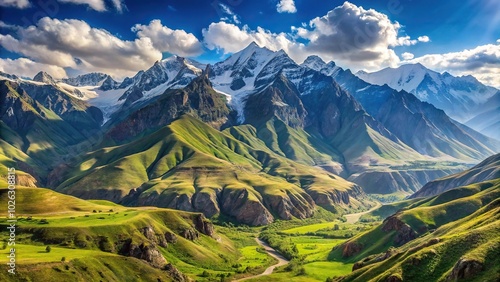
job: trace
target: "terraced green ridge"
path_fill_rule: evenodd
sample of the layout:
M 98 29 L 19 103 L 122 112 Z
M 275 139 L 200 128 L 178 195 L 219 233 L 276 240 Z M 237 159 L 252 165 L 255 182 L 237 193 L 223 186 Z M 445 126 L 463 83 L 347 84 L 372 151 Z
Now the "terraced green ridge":
M 214 276 L 221 273 L 235 275 L 234 263 L 240 263 L 243 270 L 248 266 L 256 268 L 255 260 L 239 260 L 243 256 L 230 239 L 222 234 L 214 233 L 210 223 L 203 219 L 202 229 L 200 226 L 200 214 L 150 207 L 128 208 L 106 201 L 88 201 L 65 195 L 47 189 L 19 187 L 16 191 L 16 212 L 18 219 L 16 233 L 16 266 L 17 274 L 13 280 L 6 271 L 0 273 L 1 281 L 95 281 L 169 281 L 177 275 L 183 275 L 177 269 L 189 276 L 198 279 L 201 272 L 206 271 Z M 2 218 L 0 237 L 4 241 L 9 235 L 6 231 L 7 220 Z M 0 205 L 7 206 L 7 189 L 0 189 Z M 259 259 L 261 268 L 273 262 L 265 256 Z M 8 253 L 8 249 L 1 249 L 2 258 Z M 45 251 L 46 245 L 53 247 L 49 253 Z M 176 268 L 168 267 L 169 262 Z
M 408 205 L 401 211 L 386 219 L 384 223 L 369 231 L 360 235 L 333 249 L 329 258 L 333 260 L 356 262 L 353 273 L 345 277 L 343 281 L 409 281 L 495 281 L 499 279 L 500 267 L 497 260 L 500 256 L 500 239 L 498 235 L 500 231 L 500 178 L 450 190 L 437 196 L 417 201 Z
M 54 175 L 53 179 L 63 179 L 55 190 L 87 199 L 105 199 L 130 205 L 153 205 L 191 211 L 201 211 L 210 217 L 223 213 L 234 217 L 241 222 L 252 225 L 260 225 L 270 223 L 276 218 L 286 219 L 311 217 L 317 204 L 336 213 L 370 206 L 370 201 L 362 202 L 364 195 L 360 187 L 320 168 L 303 164 L 308 159 L 304 157 L 297 158 L 300 162 L 284 158 L 282 149 L 294 147 L 290 145 L 282 145 L 274 151 L 270 150 L 263 140 L 256 138 L 260 131 L 248 125 L 229 129 L 221 132 L 188 115 L 184 116 L 148 136 L 124 145 L 104 148 L 87 154 L 82 161 L 66 169 L 59 175 Z M 310 150 L 310 162 L 313 158 L 319 163 L 333 162 L 332 157 Z

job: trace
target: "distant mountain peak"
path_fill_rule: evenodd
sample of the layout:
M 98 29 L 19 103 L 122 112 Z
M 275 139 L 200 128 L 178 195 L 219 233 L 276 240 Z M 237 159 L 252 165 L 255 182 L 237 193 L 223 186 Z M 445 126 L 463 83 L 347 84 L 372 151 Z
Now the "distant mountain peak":
M 56 84 L 55 80 L 52 77 L 52 76 L 47 73 L 43 71 L 41 71 L 36 75 L 34 76 L 33 81 L 41 82 L 49 84 Z
M 402 65 L 396 68 L 387 68 L 371 73 L 359 72 L 355 75 L 369 83 L 381 86 L 385 84 L 398 91 L 404 90 L 415 95 L 422 101 L 431 103 L 438 108 L 445 110 L 446 113 L 458 121 L 462 122 L 471 118 L 477 105 L 483 103 L 496 92 L 496 89 L 484 85 L 472 76 L 466 76 L 456 77 L 446 72 L 440 73 L 427 68 L 420 63 Z
M 301 65 L 302 66 L 308 67 L 314 70 L 318 70 L 322 68 L 326 65 L 326 62 L 318 56 L 316 55 L 311 55 L 307 57 Z

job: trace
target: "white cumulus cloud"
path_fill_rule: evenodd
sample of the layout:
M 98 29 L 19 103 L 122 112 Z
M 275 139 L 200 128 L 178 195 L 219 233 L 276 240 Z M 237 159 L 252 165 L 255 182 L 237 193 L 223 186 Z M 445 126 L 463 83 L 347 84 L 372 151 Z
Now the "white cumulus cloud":
M 6 59 L 0 59 L 0 71 L 7 73 L 25 77 L 33 77 L 40 71 L 44 71 L 50 74 L 55 78 L 63 78 L 67 76 L 66 71 L 62 68 L 58 66 L 51 65 L 39 63 L 33 61 L 26 58 L 20 58 L 13 60 L 8 58 Z
M 56 0 L 62 3 L 69 3 L 81 5 L 87 5 L 92 9 L 96 11 L 103 12 L 108 10 L 106 6 L 106 4 L 104 0 Z M 112 0 L 113 5 L 116 10 L 121 13 L 123 11 L 124 7 L 122 0 Z
M 173 30 L 161 25 L 161 21 L 153 21 L 148 25 L 139 25 L 134 27 L 138 37 L 134 40 L 123 40 L 113 35 L 106 30 L 92 27 L 82 20 L 70 19 L 62 20 L 45 17 L 39 20 L 36 26 L 22 27 L 16 27 L 16 34 L 0 34 L 0 45 L 7 50 L 20 54 L 36 62 L 48 65 L 53 65 L 65 68 L 72 68 L 83 72 L 98 71 L 105 72 L 118 77 L 134 75 L 137 71 L 148 68 L 156 61 L 162 59 L 162 51 L 182 55 L 200 54 L 201 50 L 201 45 L 193 35 L 181 30 Z
M 418 39 L 419 42 L 429 42 L 430 40 L 431 39 L 427 36 L 419 36 Z
M 20 9 L 24 9 L 30 7 L 31 5 L 29 1 L 30 0 L 0 0 L 0 6 L 5 7 L 12 7 Z
M 202 45 L 194 35 L 183 30 L 173 30 L 166 26 L 163 26 L 160 20 L 153 20 L 147 25 L 136 24 L 132 29 L 141 38 L 149 38 L 155 48 L 162 52 L 168 52 L 182 56 L 192 56 L 201 54 L 202 50 Z
M 447 71 L 455 75 L 467 75 L 471 74 L 484 83 L 495 87 L 500 88 L 500 41 L 495 44 L 489 44 L 483 45 L 457 52 L 453 52 L 442 54 L 429 54 L 402 62 L 405 63 L 421 63 L 431 69 L 442 72 L 443 71 Z
M 264 46 L 271 50 L 276 51 L 283 49 L 286 52 L 293 58 L 297 60 L 303 60 L 308 55 L 304 49 L 304 44 L 298 43 L 291 40 L 287 34 L 283 33 L 273 33 L 258 26 L 256 30 L 251 29 L 246 25 L 241 28 L 233 24 L 224 22 L 211 23 L 208 28 L 203 30 L 204 42 L 208 48 L 212 50 L 217 49 L 221 50 L 225 53 L 233 53 L 239 51 L 252 42 L 256 42 L 260 46 Z
M 294 1 L 295 0 L 280 0 L 276 7 L 279 14 L 280 13 L 296 13 L 297 11 Z
M 401 57 L 405 60 L 410 60 L 414 58 L 414 54 L 407 52 L 405 52 L 401 54 Z

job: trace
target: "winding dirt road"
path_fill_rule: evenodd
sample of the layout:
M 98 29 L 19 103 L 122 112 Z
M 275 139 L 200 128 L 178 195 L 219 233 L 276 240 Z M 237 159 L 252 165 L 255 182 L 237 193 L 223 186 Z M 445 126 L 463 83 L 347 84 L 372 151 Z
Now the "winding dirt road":
M 356 223 L 362 215 L 366 214 L 378 208 L 383 205 L 381 203 L 377 202 L 377 205 L 369 210 L 364 212 L 349 214 L 345 215 L 346 221 L 348 223 Z
M 269 255 L 277 259 L 278 263 L 271 266 L 266 269 L 263 273 L 235 280 L 232 280 L 232 282 L 236 282 L 243 281 L 260 277 L 272 274 L 275 268 L 284 265 L 288 264 L 290 261 L 281 255 L 281 254 L 271 247 L 265 242 L 259 238 L 255 238 L 255 240 L 260 246 L 264 248 Z M 372 211 L 382 205 L 378 202 L 377 205 L 368 211 L 357 213 L 345 215 L 346 219 L 347 219 L 347 223 L 353 223 L 357 222 L 362 215 Z
M 272 274 L 275 268 L 284 265 L 288 264 L 290 261 L 281 255 L 281 254 L 271 247 L 265 242 L 258 238 L 255 238 L 256 242 L 262 247 L 265 249 L 268 254 L 278 260 L 278 263 L 275 264 L 267 268 L 264 272 L 260 274 L 247 277 L 235 280 L 232 282 L 243 281 L 255 278 Z

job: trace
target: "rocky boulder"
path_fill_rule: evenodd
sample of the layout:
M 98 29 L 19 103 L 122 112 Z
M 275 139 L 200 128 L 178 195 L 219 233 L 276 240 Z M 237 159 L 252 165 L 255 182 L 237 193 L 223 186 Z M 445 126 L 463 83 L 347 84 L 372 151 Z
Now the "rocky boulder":
M 164 235 L 165 240 L 169 243 L 175 244 L 177 241 L 177 236 L 173 233 L 167 231 Z
M 451 273 L 448 276 L 446 280 L 447 281 L 469 280 L 472 278 L 483 269 L 483 263 L 473 259 L 460 258 L 454 266 Z
M 200 232 L 208 236 L 211 236 L 211 238 L 214 234 L 215 233 L 213 224 L 209 221 L 207 220 L 203 214 L 198 214 L 194 219 L 195 229 Z
M 396 274 L 391 274 L 388 278 L 387 276 L 386 282 L 402 282 L 403 280 L 400 275 Z
M 188 278 L 188 277 L 181 272 L 174 266 L 170 263 L 169 263 L 165 265 L 163 269 L 168 272 L 169 275 L 174 281 L 179 282 L 187 282 L 192 280 Z
M 399 219 L 396 214 L 384 220 L 382 228 L 384 232 L 396 231 L 396 235 L 394 239 L 395 246 L 400 246 L 416 238 L 417 234 L 410 226 Z
M 199 232 L 191 228 L 187 228 L 189 229 L 184 229 L 181 233 L 182 236 L 187 239 L 192 241 L 198 239 L 199 237 Z
M 342 257 L 344 258 L 348 258 L 359 252 L 363 249 L 363 246 L 360 244 L 356 242 L 347 242 L 344 246 L 342 253 Z
M 153 245 L 147 245 L 146 243 L 142 243 L 138 245 L 133 243 L 131 239 L 127 239 L 124 243 L 119 253 L 122 255 L 134 257 L 139 259 L 144 260 L 151 264 L 153 267 L 160 268 L 164 267 L 167 262 L 159 250 Z

